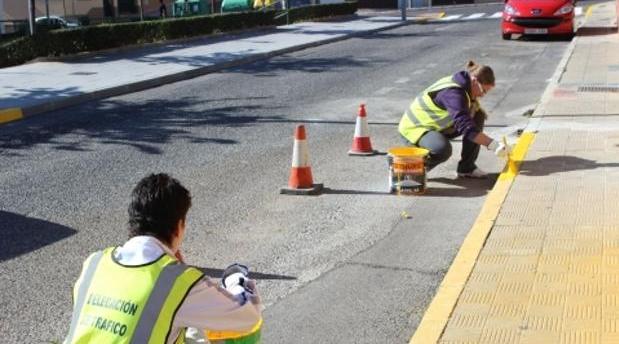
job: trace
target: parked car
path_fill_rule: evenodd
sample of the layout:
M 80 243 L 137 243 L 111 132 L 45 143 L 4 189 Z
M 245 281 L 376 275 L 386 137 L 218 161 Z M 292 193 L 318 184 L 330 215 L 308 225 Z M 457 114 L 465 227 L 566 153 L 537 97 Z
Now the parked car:
M 35 18 L 35 23 L 37 26 L 44 27 L 50 30 L 57 29 L 78 27 L 79 25 L 77 23 L 67 22 L 64 18 L 50 14 L 49 19 L 47 16 Z
M 504 7 L 502 19 L 502 37 L 507 40 L 511 38 L 512 34 L 539 35 L 563 35 L 571 38 L 574 33 L 574 0 L 506 0 Z

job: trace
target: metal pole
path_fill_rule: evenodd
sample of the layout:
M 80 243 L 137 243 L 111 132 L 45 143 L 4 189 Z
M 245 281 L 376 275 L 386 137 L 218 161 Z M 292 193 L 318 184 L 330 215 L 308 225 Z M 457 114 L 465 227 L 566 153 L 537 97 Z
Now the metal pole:
M 399 3 L 401 11 L 401 19 L 402 21 L 406 21 L 406 0 L 400 0 Z
M 35 27 L 34 23 L 35 15 L 35 5 L 34 1 L 36 0 L 29 0 L 28 3 L 29 22 L 30 34 L 32 37 L 35 33 Z
M 140 17 L 140 21 L 143 21 L 143 0 L 139 0 L 139 7 Z
M 63 0 L 63 15 L 66 19 L 67 16 L 66 5 L 66 0 Z
M 49 0 L 45 0 L 46 16 L 48 20 L 48 24 L 49 22 Z
M 5 24 L 1 21 L 4 20 L 5 15 L 4 10 L 0 11 L 0 33 L 3 34 L 5 33 Z M 3 0 L 0 0 L 0 8 L 2 9 L 4 9 L 4 7 Z M 13 25 L 15 25 L 14 23 Z
M 0 33 L 3 34 L 4 34 L 5 30 L 5 26 L 3 22 L 2 22 L 4 19 L 4 10 L 3 10 L 1 11 L 0 12 Z M 0 9 L 4 9 L 4 7 L 3 0 L 0 0 Z

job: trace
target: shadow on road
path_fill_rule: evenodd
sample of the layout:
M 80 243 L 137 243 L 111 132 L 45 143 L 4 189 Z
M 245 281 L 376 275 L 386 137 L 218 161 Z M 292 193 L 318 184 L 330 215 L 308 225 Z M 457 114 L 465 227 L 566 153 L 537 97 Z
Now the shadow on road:
M 458 178 L 451 179 L 443 177 L 427 179 L 429 183 L 425 194 L 418 196 L 421 197 L 477 197 L 486 195 L 496 182 L 498 174 L 488 174 L 488 178 L 484 179 Z M 352 190 L 346 189 L 334 189 L 326 187 L 323 190 L 323 194 L 335 194 L 364 195 L 381 195 L 394 196 L 396 195 L 386 191 Z M 437 184 L 444 184 L 458 186 L 455 188 L 437 187 Z
M 294 276 L 283 275 L 264 273 L 251 271 L 249 275 L 250 278 L 258 280 L 295 280 L 298 278 Z M 210 277 L 216 278 L 220 278 L 222 276 L 224 269 L 220 269 L 204 267 L 199 267 L 197 268 Z
M 238 142 L 225 137 L 206 137 L 194 134 L 196 128 L 209 126 L 228 127 L 240 127 L 253 126 L 264 121 L 278 121 L 284 119 L 279 116 L 265 116 L 256 114 L 264 111 L 264 106 L 251 105 L 251 100 L 243 99 L 246 105 L 224 105 L 231 100 L 214 99 L 205 101 L 191 97 L 182 97 L 175 100 L 155 100 L 138 103 L 130 103 L 115 99 L 89 103 L 83 106 L 53 112 L 39 117 L 35 120 L 28 119 L 0 128 L 0 154 L 7 156 L 19 155 L 19 150 L 26 150 L 38 145 L 45 145 L 57 150 L 80 151 L 93 151 L 96 144 L 131 146 L 142 152 L 149 154 L 161 154 L 163 145 L 176 140 L 184 140 L 190 143 L 205 144 L 234 144 Z M 210 107 L 206 111 L 199 107 L 211 102 L 223 105 Z M 267 110 L 277 109 L 271 107 Z
M 383 191 L 375 191 L 359 190 L 337 189 L 333 189 L 325 187 L 323 190 L 324 195 L 325 194 L 341 194 L 362 195 L 391 195 L 391 193 L 387 191 L 381 192 Z
M 498 177 L 497 173 L 490 173 L 486 179 L 460 178 L 455 178 L 451 179 L 446 177 L 430 178 L 428 180 L 429 184 L 426 192 L 422 197 L 477 197 L 486 195 L 490 189 L 492 189 Z M 454 188 L 437 187 L 436 183 L 457 186 Z
M 366 68 L 373 65 L 385 64 L 388 61 L 377 59 L 368 59 L 352 56 L 346 56 L 334 58 L 312 58 L 286 55 L 282 55 L 257 62 L 228 69 L 227 72 L 250 74 L 257 77 L 274 77 L 278 76 L 283 72 L 294 71 L 308 73 L 324 73 L 330 71 L 336 71 L 345 69 L 360 68 Z
M 561 35 L 521 35 L 516 38 L 511 39 L 531 42 L 568 42 L 572 40 L 573 35 L 569 34 L 565 34 Z
M 537 159 L 538 160 L 524 160 L 520 167 L 520 174 L 528 176 L 545 176 L 556 173 L 563 172 L 583 170 L 591 170 L 608 167 L 615 168 L 619 167 L 619 163 L 599 163 L 593 160 L 572 156 L 550 156 Z
M 0 234 L 3 238 L 0 241 L 0 262 L 31 252 L 48 245 L 74 235 L 76 231 L 68 227 L 43 220 L 33 218 L 14 213 L 4 211 L 0 211 Z

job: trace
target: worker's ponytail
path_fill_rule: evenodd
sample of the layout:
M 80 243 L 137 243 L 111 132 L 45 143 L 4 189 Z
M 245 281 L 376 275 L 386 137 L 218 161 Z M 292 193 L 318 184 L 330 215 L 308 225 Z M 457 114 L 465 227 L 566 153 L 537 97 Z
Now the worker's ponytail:
M 478 64 L 470 59 L 465 65 L 466 70 L 468 71 L 471 76 L 476 78 L 479 82 L 485 85 L 495 85 L 495 79 L 493 70 L 489 66 Z

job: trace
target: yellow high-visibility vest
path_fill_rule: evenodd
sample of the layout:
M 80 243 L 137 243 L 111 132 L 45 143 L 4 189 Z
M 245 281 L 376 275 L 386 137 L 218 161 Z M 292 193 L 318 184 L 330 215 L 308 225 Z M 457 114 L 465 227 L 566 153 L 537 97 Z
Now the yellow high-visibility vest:
M 417 144 L 418 140 L 428 131 L 432 130 L 437 131 L 443 130 L 452 126 L 453 122 L 447 110 L 439 107 L 432 100 L 430 94 L 448 88 L 456 87 L 461 88 L 463 87 L 454 81 L 452 76 L 448 76 L 440 79 L 417 96 L 403 115 L 399 123 L 398 130 L 400 134 L 413 144 Z M 467 100 L 467 107 L 470 107 L 471 101 L 470 97 L 466 91 L 465 93 Z
M 125 266 L 115 261 L 113 253 L 116 248 L 112 247 L 92 254 L 86 261 L 80 277 L 74 288 L 74 307 L 70 331 L 64 343 L 137 343 L 162 344 L 166 343 L 171 333 L 174 316 L 191 288 L 202 278 L 203 273 L 197 269 L 181 263 L 171 256 L 164 254 L 152 263 L 136 266 Z M 184 343 L 184 329 L 177 338 L 176 343 Z

